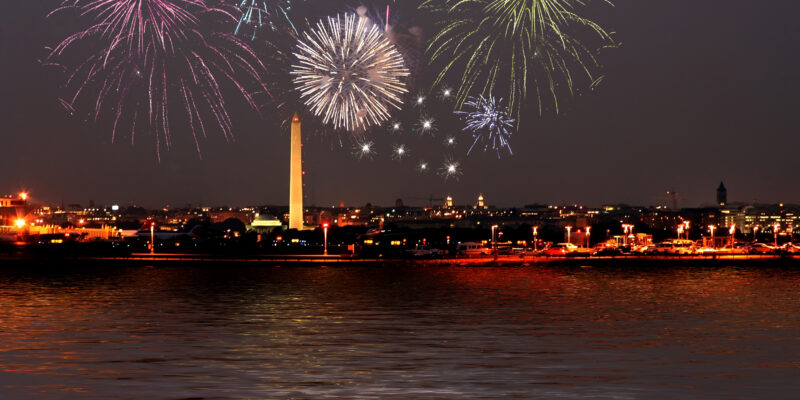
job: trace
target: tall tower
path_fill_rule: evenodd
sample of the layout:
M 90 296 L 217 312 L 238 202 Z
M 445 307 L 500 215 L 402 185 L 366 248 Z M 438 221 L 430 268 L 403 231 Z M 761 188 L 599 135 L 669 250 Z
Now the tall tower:
M 304 215 L 303 203 L 302 160 L 302 148 L 301 121 L 299 115 L 295 113 L 291 126 L 291 137 L 290 174 L 289 219 L 289 229 L 303 229 Z
M 727 191 L 725 186 L 723 182 L 719 182 L 721 183 L 717 189 L 717 203 L 721 206 L 723 206 L 727 204 Z

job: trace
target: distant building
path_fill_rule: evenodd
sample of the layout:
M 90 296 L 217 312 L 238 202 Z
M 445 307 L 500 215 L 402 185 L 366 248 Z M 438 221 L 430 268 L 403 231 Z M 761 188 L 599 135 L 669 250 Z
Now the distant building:
M 272 215 L 268 214 L 261 214 L 247 227 L 249 230 L 253 230 L 259 233 L 269 233 L 281 227 L 282 225 L 281 221 L 276 217 Z
M 716 193 L 717 204 L 721 206 L 725 206 L 727 203 L 727 191 L 725 186 L 723 182 L 721 181 Z
M 476 209 L 484 209 L 486 208 L 485 204 L 485 200 L 483 195 L 481 194 L 480 193 L 476 204 Z
M 0 197 L 0 226 L 14 226 L 18 220 L 25 217 L 28 212 L 27 207 L 27 194 L 22 193 L 18 196 L 8 196 Z

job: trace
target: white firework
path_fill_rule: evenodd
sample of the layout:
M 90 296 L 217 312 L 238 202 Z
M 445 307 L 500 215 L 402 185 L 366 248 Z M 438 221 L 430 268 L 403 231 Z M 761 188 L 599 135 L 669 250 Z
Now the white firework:
M 319 21 L 316 27 L 303 34 L 295 53 L 298 63 L 292 66 L 293 81 L 304 102 L 316 116 L 322 117 L 324 123 L 331 124 L 337 129 L 352 131 L 382 124 L 389 119 L 391 108 L 400 109 L 402 97 L 407 91 L 404 80 L 409 74 L 402 56 L 379 28 L 367 19 L 353 14 L 345 14 Z
M 354 147 L 354 153 L 358 158 L 363 159 L 372 159 L 377 153 L 374 148 L 374 143 L 370 141 L 362 141 L 356 143 Z
M 459 162 L 449 158 L 445 160 L 445 161 L 440 169 L 439 174 L 445 178 L 445 180 L 452 178 L 458 179 L 462 173 Z
M 400 144 L 393 147 L 393 156 L 392 158 L 396 160 L 400 160 L 404 158 L 404 157 L 408 155 L 408 150 L 405 145 Z
M 421 173 L 425 173 L 429 171 L 429 167 L 428 163 L 424 161 L 420 161 L 417 168 Z
M 429 117 L 423 116 L 418 122 L 417 126 L 417 130 L 419 134 L 424 134 L 428 133 L 431 134 L 435 133 L 436 129 L 435 119 Z
M 464 105 L 470 111 L 455 111 L 456 114 L 462 116 L 466 124 L 464 131 L 469 131 L 473 135 L 474 141 L 469 149 L 467 155 L 481 142 L 485 152 L 490 148 L 496 152 L 499 159 L 504 148 L 509 154 L 513 154 L 509 141 L 511 136 L 515 120 L 511 118 L 502 103 L 502 99 L 497 100 L 491 95 L 487 98 L 482 96 L 476 97 L 469 97 Z

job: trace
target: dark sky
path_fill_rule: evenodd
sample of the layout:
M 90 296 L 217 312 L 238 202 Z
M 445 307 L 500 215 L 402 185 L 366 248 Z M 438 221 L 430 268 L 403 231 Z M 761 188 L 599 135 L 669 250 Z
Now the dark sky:
M 374 138 L 383 153 L 372 160 L 360 160 L 350 155 L 350 144 L 340 148 L 336 138 L 315 133 L 306 140 L 307 202 L 319 205 L 393 204 L 397 197 L 409 204 L 424 204 L 423 198 L 452 194 L 458 203 L 469 203 L 482 191 L 491 204 L 509 206 L 548 202 L 596 205 L 621 202 L 645 205 L 666 203 L 666 189 L 678 190 L 684 207 L 712 202 L 718 181 L 725 180 L 731 201 L 800 202 L 800 189 L 795 171 L 800 171 L 797 96 L 800 91 L 800 25 L 795 21 L 800 5 L 797 1 L 695 0 L 668 1 L 619 0 L 614 8 L 591 9 L 595 18 L 612 31 L 623 46 L 603 53 L 605 80 L 598 91 L 575 100 L 563 115 L 529 119 L 513 140 L 514 156 L 499 160 L 491 153 L 474 153 L 469 158 L 458 152 L 465 174 L 457 181 L 415 173 L 412 161 L 392 161 L 388 154 L 395 138 Z M 36 61 L 46 54 L 44 47 L 56 43 L 61 33 L 53 20 L 43 18 L 56 0 L 44 0 L 7 3 L 0 20 L 0 193 L 29 189 L 36 200 L 51 203 L 141 204 L 147 206 L 286 204 L 288 196 L 288 128 L 278 129 L 273 121 L 259 121 L 243 111 L 234 111 L 236 142 L 228 143 L 213 133 L 202 144 L 202 161 L 189 143 L 178 140 L 174 149 L 156 162 L 151 137 L 141 134 L 134 146 L 125 142 L 112 144 L 109 130 L 69 118 L 57 100 L 58 77 Z M 411 20 L 417 16 L 407 11 L 401 18 Z

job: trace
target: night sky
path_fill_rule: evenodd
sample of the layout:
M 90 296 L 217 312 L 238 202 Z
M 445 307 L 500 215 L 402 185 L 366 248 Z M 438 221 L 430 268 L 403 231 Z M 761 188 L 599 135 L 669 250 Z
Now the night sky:
M 335 205 L 392 204 L 400 197 L 408 204 L 426 205 L 428 196 L 453 195 L 459 204 L 471 203 L 481 191 L 491 205 L 518 206 L 534 203 L 580 203 L 595 206 L 614 202 L 642 205 L 667 204 L 665 191 L 672 188 L 680 194 L 680 206 L 712 204 L 718 182 L 724 179 L 731 201 L 800 202 L 800 189 L 795 173 L 800 170 L 797 98 L 800 88 L 800 26 L 795 19 L 800 7 L 796 1 L 669 1 L 619 0 L 614 7 L 591 7 L 589 15 L 615 34 L 622 47 L 602 52 L 605 80 L 598 90 L 573 100 L 562 115 L 527 119 L 512 143 L 515 155 L 498 160 L 493 153 L 454 154 L 461 158 L 464 174 L 458 181 L 416 173 L 413 160 L 393 161 L 388 154 L 394 139 L 374 136 L 382 154 L 370 161 L 352 157 L 349 142 L 340 147 L 336 136 L 309 132 L 304 150 L 308 205 Z M 184 134 L 177 138 L 174 148 L 157 161 L 151 136 L 140 135 L 134 145 L 124 140 L 112 144 L 110 129 L 69 117 L 58 101 L 58 76 L 37 61 L 47 54 L 44 46 L 56 44 L 64 32 L 43 16 L 59 2 L 55 0 L 6 2 L 0 20 L 0 193 L 12 193 L 26 188 L 37 202 L 53 203 L 137 204 L 151 206 L 287 204 L 289 130 L 270 118 L 264 122 L 245 110 L 234 110 L 236 142 L 228 143 L 213 131 L 202 145 L 202 160 Z M 431 140 L 428 152 L 441 148 L 441 141 Z M 406 9 L 402 19 L 412 21 L 418 17 Z

